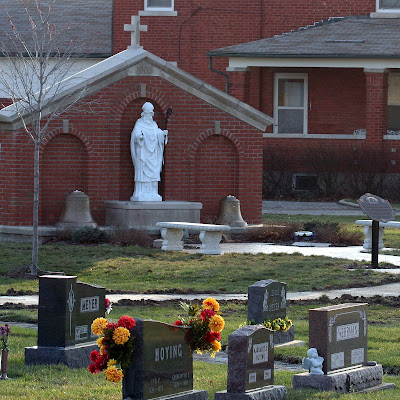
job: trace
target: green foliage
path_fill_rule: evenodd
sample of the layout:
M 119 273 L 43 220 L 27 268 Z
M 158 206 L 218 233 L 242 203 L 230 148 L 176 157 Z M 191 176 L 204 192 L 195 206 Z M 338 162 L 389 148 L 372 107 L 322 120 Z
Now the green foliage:
M 84 226 L 86 227 L 79 228 L 73 231 L 71 237 L 73 242 L 79 244 L 94 244 L 103 243 L 109 241 L 109 238 L 107 233 L 103 231 L 96 227 L 92 227 Z

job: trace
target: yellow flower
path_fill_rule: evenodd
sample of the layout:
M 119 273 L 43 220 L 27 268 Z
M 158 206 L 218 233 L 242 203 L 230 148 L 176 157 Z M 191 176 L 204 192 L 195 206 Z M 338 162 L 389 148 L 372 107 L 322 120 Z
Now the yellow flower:
M 219 341 L 215 340 L 211 343 L 211 344 L 213 348 L 214 352 L 219 352 L 221 349 L 221 343 Z
M 100 354 L 102 355 L 106 352 L 106 348 L 108 348 L 104 345 L 103 344 L 100 348 Z
M 123 327 L 119 327 L 117 328 L 116 328 L 113 334 L 113 339 L 116 344 L 121 345 L 127 342 L 130 336 L 130 332 L 127 328 Z
M 220 308 L 219 303 L 213 298 L 206 298 L 202 303 L 204 309 L 211 309 L 215 311 L 216 312 L 218 312 Z
M 208 325 L 211 331 L 217 332 L 221 332 L 224 329 L 225 323 L 224 319 L 220 316 L 219 315 L 215 315 L 211 317 Z
M 117 361 L 113 359 L 110 359 L 107 364 L 107 367 L 109 367 L 113 366 L 117 364 Z
M 95 335 L 99 335 L 103 334 L 103 330 L 107 325 L 107 321 L 105 318 L 99 317 L 101 318 L 96 318 L 93 322 L 91 326 L 92 331 Z
M 117 369 L 113 364 L 112 366 L 108 367 L 106 371 L 105 370 L 106 379 L 109 381 L 117 383 L 121 382 L 122 379 L 124 375 L 121 370 Z
M 97 339 L 96 342 L 99 347 L 102 347 L 103 341 L 103 337 L 101 337 Z
M 271 328 L 271 324 L 272 323 L 268 322 L 265 324 L 266 328 Z

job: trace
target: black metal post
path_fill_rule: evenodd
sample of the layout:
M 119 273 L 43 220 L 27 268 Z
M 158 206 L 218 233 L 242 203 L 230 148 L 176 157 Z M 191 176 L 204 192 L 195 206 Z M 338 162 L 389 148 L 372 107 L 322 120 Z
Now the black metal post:
M 378 253 L 379 233 L 379 221 L 373 220 L 372 221 L 372 247 L 371 262 L 371 266 L 374 268 L 378 268 Z

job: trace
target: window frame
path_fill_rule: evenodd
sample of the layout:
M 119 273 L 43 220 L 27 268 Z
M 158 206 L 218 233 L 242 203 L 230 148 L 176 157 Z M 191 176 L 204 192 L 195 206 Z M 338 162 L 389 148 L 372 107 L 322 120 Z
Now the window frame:
M 376 12 L 381 13 L 400 13 L 400 5 L 399 8 L 381 8 L 380 6 L 381 0 L 376 0 Z
M 274 122 L 273 133 L 279 135 L 285 135 L 308 134 L 308 73 L 274 73 Z M 303 79 L 304 83 L 304 92 L 303 107 L 285 107 L 279 106 L 279 79 Z M 279 132 L 279 122 L 278 113 L 280 109 L 300 109 L 302 108 L 304 109 L 303 114 L 303 132 L 291 133 L 283 132 Z
M 171 2 L 171 6 L 169 7 L 148 7 L 148 0 L 144 0 L 144 11 L 150 12 L 153 11 L 157 12 L 158 11 L 174 11 L 174 0 L 170 0 Z

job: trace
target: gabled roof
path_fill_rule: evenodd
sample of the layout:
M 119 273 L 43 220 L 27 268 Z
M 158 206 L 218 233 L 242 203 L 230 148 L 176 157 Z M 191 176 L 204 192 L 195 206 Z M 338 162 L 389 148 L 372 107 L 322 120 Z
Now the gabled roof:
M 229 57 L 271 57 L 336 58 L 389 58 L 396 59 L 400 58 L 400 19 L 360 17 L 345 17 L 341 18 L 332 18 L 327 21 L 322 21 L 311 26 L 277 36 L 241 44 L 218 49 L 210 51 L 207 55 Z
M 88 43 L 88 47 L 82 50 L 90 52 L 89 56 L 107 57 L 112 55 L 112 28 L 113 0 L 62 0 L 54 2 L 54 7 L 51 12 L 50 21 L 56 28 L 55 32 L 60 34 L 60 40 L 57 39 L 58 47 L 61 52 L 71 51 L 69 44 L 71 40 L 75 41 Z M 25 11 L 20 1 L 12 0 L 0 0 L 1 17 L 0 20 L 0 44 L 4 43 L 10 52 L 15 50 L 9 44 L 8 34 L 13 38 L 13 32 L 9 19 L 10 18 L 17 30 L 21 33 L 27 48 L 33 51 L 34 47 L 32 36 L 32 29 L 29 24 Z M 38 14 L 35 10 L 36 4 L 32 1 L 26 1 L 25 4 L 33 19 L 37 18 Z M 49 1 L 42 1 L 42 8 L 44 15 L 47 11 Z M 22 47 L 18 51 L 25 51 Z
M 153 54 L 141 49 L 128 49 L 106 59 L 63 81 L 62 90 L 58 93 L 51 93 L 51 89 L 44 101 L 43 117 L 51 113 L 58 103 L 70 104 L 78 97 L 82 98 L 128 76 L 137 76 L 135 72 L 138 68 L 131 68 L 137 66 L 149 66 L 153 68 L 139 68 L 143 71 L 149 71 L 149 76 L 158 76 L 185 91 L 249 124 L 263 131 L 269 125 L 273 124 L 273 119 L 260 111 L 214 87 Z M 0 128 L 4 130 L 15 130 L 20 128 L 22 124 L 15 105 L 10 105 L 0 111 Z M 29 120 L 29 115 L 27 111 L 24 116 Z

